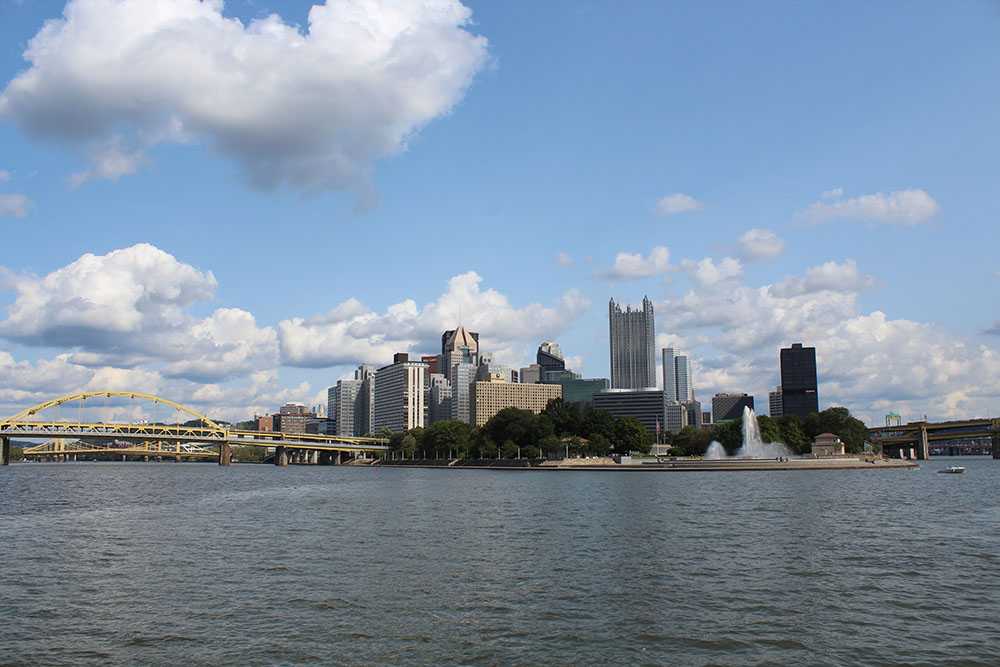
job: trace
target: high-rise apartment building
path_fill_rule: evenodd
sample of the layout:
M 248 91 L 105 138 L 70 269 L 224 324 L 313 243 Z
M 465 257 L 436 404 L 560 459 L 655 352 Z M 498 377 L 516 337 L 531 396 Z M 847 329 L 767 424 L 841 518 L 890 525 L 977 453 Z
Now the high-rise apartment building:
M 394 432 L 401 432 L 414 428 L 424 426 L 424 376 L 427 366 L 424 362 L 409 361 L 407 354 L 394 354 L 394 364 L 378 369 L 374 377 L 374 417 L 373 432 L 377 433 L 385 429 Z
M 817 375 L 816 352 L 815 347 L 805 347 L 800 343 L 795 343 L 789 348 L 781 348 L 780 353 L 780 362 L 782 409 L 784 415 L 806 416 L 819 410 L 817 387 Z
M 611 384 L 613 389 L 644 389 L 656 387 L 655 368 L 655 331 L 653 306 L 648 297 L 644 297 L 641 310 L 628 306 L 624 309 L 612 299 L 609 302 L 609 331 Z

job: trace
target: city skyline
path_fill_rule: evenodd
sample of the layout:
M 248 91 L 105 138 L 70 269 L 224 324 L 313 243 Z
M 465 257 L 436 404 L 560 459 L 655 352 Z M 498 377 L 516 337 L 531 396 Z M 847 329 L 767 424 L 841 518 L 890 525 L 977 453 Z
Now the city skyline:
M 462 325 L 483 335 L 481 348 L 512 369 L 531 363 L 540 341 L 558 341 L 570 368 L 590 378 L 610 377 L 605 300 L 635 303 L 648 293 L 657 316 L 656 351 L 669 346 L 688 354 L 702 401 L 720 392 L 747 392 L 763 402 L 780 382 L 778 350 L 799 341 L 816 348 L 821 406 L 844 405 L 873 425 L 891 411 L 910 419 L 990 416 L 1000 391 L 1000 333 L 994 260 L 968 248 L 989 247 L 997 212 L 987 175 L 1000 141 L 992 127 L 1000 93 L 968 84 L 988 77 L 996 18 L 980 7 L 812 7 L 781 4 L 785 20 L 762 25 L 749 8 L 632 6 L 626 9 L 440 2 L 447 11 L 432 19 L 415 7 L 398 20 L 437 35 L 453 69 L 420 77 L 413 99 L 391 78 L 365 91 L 375 103 L 394 101 L 392 118 L 350 113 L 337 91 L 361 78 L 349 53 L 331 52 L 325 36 L 343 27 L 334 11 L 309 11 L 311 3 L 198 5 L 171 2 L 171 11 L 201 12 L 207 32 L 185 31 L 170 12 L 142 17 L 143 31 L 170 33 L 148 77 L 135 78 L 126 61 L 65 63 L 85 53 L 118 53 L 120 34 L 100 29 L 99 3 L 77 0 L 70 18 L 41 34 L 44 21 L 61 18 L 66 2 L 0 3 L 0 220 L 9 250 L 0 261 L 0 414 L 83 387 L 153 391 L 232 420 L 291 402 L 327 403 L 326 391 L 362 363 L 382 367 L 398 352 L 435 354 L 441 332 Z M 292 102 L 228 85 L 248 72 L 202 68 L 182 78 L 167 76 L 186 48 L 207 43 L 220 62 L 238 38 L 263 70 L 280 67 Z M 208 113 L 197 103 L 207 89 L 247 112 L 244 118 Z M 928 41 L 947 44 L 940 66 L 920 69 Z M 260 46 L 252 21 L 273 29 L 273 52 Z M 352 131 L 366 143 L 344 148 L 335 130 Z M 282 58 L 301 42 L 303 59 L 286 69 Z M 328 79 L 321 58 L 334 58 L 342 78 Z M 409 56 L 421 63 L 428 49 L 417 39 Z M 750 22 L 762 31 L 752 40 L 735 26 Z M 937 261 L 936 272 L 916 266 L 921 255 Z M 719 31 L 710 43 L 698 43 L 708 25 Z M 345 49 L 372 56 L 347 35 Z M 929 94 L 968 87 L 965 97 Z M 739 119 L 719 116 L 737 102 Z

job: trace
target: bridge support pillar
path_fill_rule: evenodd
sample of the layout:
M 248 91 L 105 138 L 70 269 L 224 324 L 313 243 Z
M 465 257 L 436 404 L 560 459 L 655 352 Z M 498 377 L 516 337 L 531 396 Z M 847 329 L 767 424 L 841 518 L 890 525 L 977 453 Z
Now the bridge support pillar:
M 922 426 L 920 432 L 920 438 L 918 443 L 917 454 L 916 458 L 920 460 L 927 460 L 930 458 L 928 432 L 926 426 Z
M 222 442 L 219 447 L 219 453 L 218 464 L 221 466 L 227 466 L 231 464 L 232 456 L 232 448 L 228 443 Z
M 3 436 L 0 440 L 0 465 L 9 465 L 11 457 L 11 447 L 9 438 Z
M 337 450 L 336 455 L 336 459 L 335 461 L 336 465 L 342 465 L 342 452 Z
M 282 446 L 278 446 L 275 451 L 274 457 L 274 461 L 275 465 L 283 467 L 288 465 L 288 454 L 286 449 Z
M 992 458 L 995 459 L 1000 460 L 1000 422 L 995 422 L 991 434 L 991 438 L 992 444 L 991 448 L 992 454 Z

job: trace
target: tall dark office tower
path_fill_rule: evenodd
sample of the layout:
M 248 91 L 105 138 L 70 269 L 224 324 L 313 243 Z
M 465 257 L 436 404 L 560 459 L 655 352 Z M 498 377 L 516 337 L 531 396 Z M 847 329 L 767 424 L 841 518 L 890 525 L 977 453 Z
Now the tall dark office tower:
M 611 384 L 613 389 L 643 389 L 656 387 L 655 332 L 653 306 L 649 298 L 644 298 L 641 310 L 627 306 L 624 311 L 612 298 L 609 303 L 610 358 Z
M 783 415 L 791 415 L 806 416 L 819 410 L 817 387 L 817 371 L 815 347 L 805 347 L 800 343 L 795 343 L 789 348 L 781 348 L 780 353 L 781 395 Z

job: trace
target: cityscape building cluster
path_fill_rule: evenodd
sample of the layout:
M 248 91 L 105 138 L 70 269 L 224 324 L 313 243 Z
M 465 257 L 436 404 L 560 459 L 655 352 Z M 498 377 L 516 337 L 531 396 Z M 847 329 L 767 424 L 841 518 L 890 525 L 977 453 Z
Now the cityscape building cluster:
M 310 432 L 344 436 L 361 436 L 404 431 L 446 420 L 455 420 L 479 427 L 504 408 L 512 407 L 540 413 L 552 399 L 590 405 L 618 417 L 633 417 L 657 435 L 676 433 L 686 427 L 705 428 L 714 423 L 740 419 L 745 408 L 755 409 L 754 396 L 742 392 L 718 393 L 711 398 L 711 410 L 704 410 L 696 397 L 693 364 L 689 356 L 672 347 L 661 348 L 662 386 L 657 386 L 654 306 L 646 296 L 638 308 L 609 300 L 609 346 L 610 378 L 585 378 L 568 367 L 559 343 L 547 339 L 538 346 L 534 363 L 516 370 L 496 361 L 494 355 L 480 348 L 480 334 L 460 326 L 442 333 L 440 353 L 411 358 L 408 353 L 396 353 L 391 363 L 380 368 L 361 364 L 350 379 L 341 379 L 327 390 L 327 404 L 310 410 L 299 404 L 286 404 L 275 414 L 256 418 L 252 425 L 261 431 Z M 780 351 L 780 384 L 769 396 L 770 415 L 807 415 L 818 410 L 816 349 L 796 343 Z

